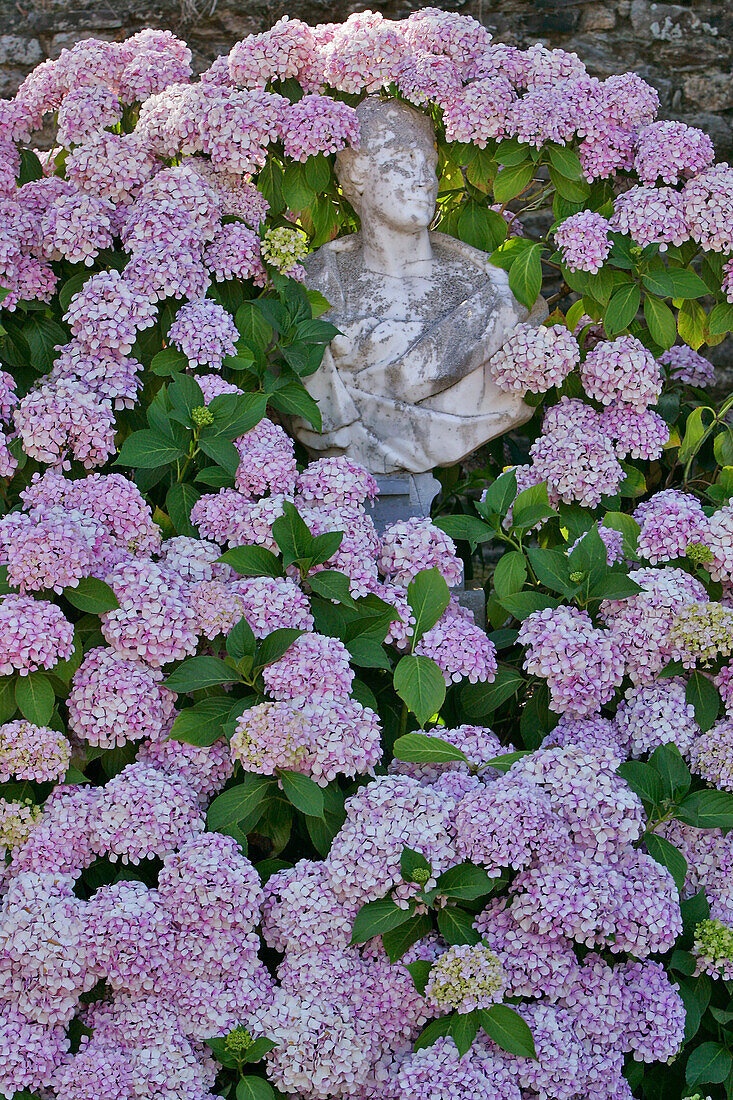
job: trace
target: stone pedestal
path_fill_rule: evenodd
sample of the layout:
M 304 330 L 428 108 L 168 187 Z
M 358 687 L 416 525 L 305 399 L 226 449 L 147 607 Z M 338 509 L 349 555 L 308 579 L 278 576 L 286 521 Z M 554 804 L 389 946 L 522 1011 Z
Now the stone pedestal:
M 414 517 L 429 518 L 432 504 L 441 487 L 439 482 L 430 472 L 418 474 L 398 474 L 376 475 L 379 494 L 371 509 L 371 516 L 380 535 L 392 523 Z

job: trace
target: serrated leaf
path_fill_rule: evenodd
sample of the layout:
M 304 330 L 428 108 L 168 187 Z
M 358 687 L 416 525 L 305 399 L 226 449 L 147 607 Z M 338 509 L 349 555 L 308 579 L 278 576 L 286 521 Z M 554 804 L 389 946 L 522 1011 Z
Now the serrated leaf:
M 606 332 L 609 337 L 613 337 L 627 329 L 636 316 L 639 308 L 641 299 L 639 287 L 634 283 L 628 283 L 618 288 L 612 295 L 605 313 L 604 321 Z
M 288 799 L 300 812 L 312 817 L 320 818 L 324 817 L 324 802 L 321 788 L 307 775 L 293 771 L 279 769 L 278 773 L 284 793 Z
M 336 570 L 324 570 L 310 573 L 308 577 L 308 583 L 312 591 L 323 598 L 335 601 L 351 608 L 358 608 L 356 601 L 352 596 L 350 590 L 349 579 L 347 575 Z
M 243 777 L 241 782 L 218 795 L 210 805 L 207 814 L 207 825 L 210 831 L 227 833 L 232 826 L 240 826 L 245 832 L 256 824 L 264 810 L 268 796 L 273 792 L 274 786 L 272 778 L 247 772 Z
M 529 309 L 532 308 L 541 290 L 542 284 L 542 272 L 541 259 L 542 249 L 539 244 L 534 244 L 531 248 L 524 250 L 514 261 L 509 270 L 509 285 L 516 298 Z
M 721 703 L 720 695 L 716 686 L 710 678 L 699 670 L 694 670 L 689 677 L 686 688 L 686 702 L 694 707 L 696 721 L 700 728 L 704 732 L 711 728 L 717 718 Z
M 416 943 L 432 932 L 432 923 L 428 914 L 419 914 L 411 918 L 397 928 L 382 934 L 382 944 L 391 962 L 395 963 Z
M 644 838 L 646 849 L 655 861 L 666 867 L 672 875 L 679 893 L 682 894 L 688 867 L 687 862 L 681 852 L 665 838 L 652 833 L 647 833 Z
M 170 739 L 181 741 L 190 744 L 205 747 L 210 746 L 223 735 L 224 725 L 236 705 L 229 696 L 204 699 L 192 706 L 178 712 L 169 734 Z
M 437 665 L 431 658 L 421 655 L 406 655 L 400 659 L 394 671 L 393 681 L 395 690 L 399 697 L 416 716 L 421 726 L 425 725 L 429 718 L 438 713 L 445 699 L 446 686 L 443 674 Z
M 497 564 L 492 577 L 492 585 L 498 599 L 502 601 L 504 596 L 509 596 L 522 590 L 528 576 L 526 562 L 523 554 L 519 551 L 508 551 L 502 555 Z
M 235 682 L 238 674 L 222 660 L 213 656 L 202 655 L 193 657 L 183 661 L 167 678 L 164 682 L 164 686 L 170 690 L 180 694 L 186 693 L 212 686 Z
M 555 608 L 560 605 L 561 600 L 536 591 L 523 591 L 505 597 L 500 601 L 503 607 L 518 619 L 522 620 L 534 612 L 548 608 Z
M 453 761 L 469 762 L 466 756 L 461 750 L 442 738 L 422 733 L 408 733 L 396 739 L 393 749 L 394 758 L 402 761 L 418 763 L 445 763 Z
M 491 892 L 494 881 L 485 868 L 468 863 L 463 863 L 450 868 L 441 874 L 437 880 L 435 890 L 436 896 L 443 896 L 456 900 L 474 900 Z
M 438 517 L 433 521 L 435 526 L 442 530 L 456 541 L 467 541 L 472 551 L 479 545 L 490 540 L 494 537 L 494 529 L 475 517 L 466 515 L 455 515 Z
M 197 502 L 201 495 L 191 483 L 175 483 L 168 491 L 166 495 L 166 509 L 175 528 L 177 534 L 195 537 L 196 529 L 190 520 L 190 515 L 193 505 Z
M 282 565 L 278 556 L 262 546 L 253 545 L 234 548 L 225 552 L 218 560 L 229 565 L 236 572 L 244 576 L 258 576 L 281 577 L 283 573 Z
M 112 588 L 104 582 L 96 578 L 88 577 L 80 580 L 77 585 L 64 589 L 64 597 L 75 607 L 85 612 L 100 615 L 106 612 L 119 608 L 119 603 Z
M 508 665 L 500 665 L 493 681 L 473 684 L 465 681 L 461 687 L 461 705 L 466 717 L 473 721 L 481 721 L 490 717 L 497 708 L 514 695 L 526 681 L 521 672 Z
M 118 465 L 144 469 L 157 469 L 162 466 L 166 466 L 178 459 L 185 457 L 186 451 L 171 438 L 154 429 L 145 429 L 134 432 L 124 440 L 118 456 L 114 464 Z
M 521 193 L 532 181 L 535 170 L 535 164 L 524 159 L 521 163 L 503 166 L 495 177 L 493 186 L 494 198 L 497 203 L 506 203 Z
M 450 600 L 450 593 L 447 583 L 437 568 L 421 570 L 407 586 L 407 598 L 415 617 L 415 624 L 413 630 L 413 642 L 417 643 L 423 635 L 435 625 L 447 607 Z
M 287 651 L 293 643 L 305 631 L 295 628 L 279 628 L 268 635 L 260 641 L 255 654 L 254 667 L 261 668 L 271 664 L 280 659 Z
M 688 1058 L 685 1073 L 685 1078 L 688 1085 L 693 1087 L 699 1084 L 720 1083 L 726 1079 L 733 1065 L 733 1056 L 727 1048 L 720 1043 L 711 1041 L 703 1043 L 692 1051 Z
M 272 1085 L 267 1080 L 259 1077 L 250 1076 L 242 1077 L 238 1082 L 236 1088 L 236 1100 L 274 1100 L 277 1095 Z
M 450 945 L 469 944 L 475 944 L 480 941 L 480 937 L 473 927 L 474 915 L 456 906 L 447 906 L 439 910 L 437 918 L 438 930 L 443 937 Z
M 356 916 L 353 924 L 351 941 L 352 945 L 364 943 L 378 935 L 391 931 L 409 920 L 411 915 L 409 910 L 399 908 L 391 898 L 387 898 L 367 903 L 362 907 Z
M 721 828 L 726 829 L 733 828 L 733 794 L 727 791 L 711 790 L 700 790 L 688 794 L 677 808 L 675 814 L 677 819 L 696 828 L 703 829 Z
M 55 695 L 49 679 L 43 672 L 33 672 L 25 676 L 18 676 L 15 685 L 15 701 L 18 709 L 26 720 L 40 726 L 46 726 L 52 717 L 55 701 Z
M 657 771 L 649 765 L 640 761 L 625 761 L 618 769 L 618 774 L 639 797 L 646 807 L 654 807 L 660 804 L 664 796 L 664 791 L 661 778 Z
M 481 1025 L 492 1040 L 501 1048 L 516 1056 L 537 1059 L 535 1045 L 530 1028 L 519 1014 L 508 1006 L 497 1004 L 486 1010 L 480 1010 L 479 1017 Z

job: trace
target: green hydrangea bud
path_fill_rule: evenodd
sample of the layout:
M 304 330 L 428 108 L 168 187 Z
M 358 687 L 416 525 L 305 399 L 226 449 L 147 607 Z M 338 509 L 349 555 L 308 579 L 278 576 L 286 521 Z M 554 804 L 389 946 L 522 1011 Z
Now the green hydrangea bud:
M 199 406 L 191 409 L 191 417 L 195 425 L 199 427 L 204 427 L 209 426 L 214 423 L 214 415 L 212 411 L 205 406 Z
M 712 561 L 714 556 L 709 547 L 702 543 L 696 542 L 688 544 L 685 552 L 688 559 L 696 564 L 706 564 Z
M 579 571 L 575 571 L 569 574 L 569 578 L 571 582 L 576 584 L 581 582 L 584 577 L 584 573 Z
M 267 230 L 261 243 L 261 252 L 263 259 L 282 273 L 286 274 L 298 264 L 308 253 L 308 244 L 302 233 L 297 230 L 284 227 L 280 227 Z
M 240 1057 L 246 1054 L 253 1044 L 254 1039 L 250 1032 L 239 1025 L 234 1029 L 225 1037 L 224 1041 L 226 1049 L 235 1057 Z
M 695 954 L 709 961 L 714 966 L 721 966 L 727 962 L 733 961 L 733 927 L 717 919 L 709 919 L 701 922 L 696 926 L 693 950 Z
M 431 869 L 423 867 L 417 867 L 412 873 L 412 881 L 419 885 L 424 886 L 429 880 L 431 876 Z

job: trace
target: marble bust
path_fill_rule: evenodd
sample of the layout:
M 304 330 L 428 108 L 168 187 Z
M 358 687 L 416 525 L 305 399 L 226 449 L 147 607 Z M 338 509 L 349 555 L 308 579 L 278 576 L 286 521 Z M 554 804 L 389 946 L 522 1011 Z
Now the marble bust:
M 506 272 L 490 264 L 486 254 L 449 236 L 428 230 L 435 214 L 438 189 L 437 156 L 432 120 L 398 101 L 368 97 L 357 107 L 361 129 L 360 149 L 340 152 L 335 166 L 341 189 L 360 217 L 361 231 L 322 246 L 306 260 L 307 286 L 321 292 L 332 306 L 324 316 L 341 331 L 328 346 L 320 370 L 303 381 L 321 409 L 324 430 L 319 434 L 301 419 L 292 424 L 296 437 L 315 455 L 345 455 L 377 474 L 417 474 L 459 461 L 484 443 L 527 420 L 533 412 L 518 395 L 499 390 L 488 375 L 487 362 L 519 322 L 528 320 L 528 311 L 512 296 Z M 539 323 L 547 311 L 541 298 L 530 319 Z

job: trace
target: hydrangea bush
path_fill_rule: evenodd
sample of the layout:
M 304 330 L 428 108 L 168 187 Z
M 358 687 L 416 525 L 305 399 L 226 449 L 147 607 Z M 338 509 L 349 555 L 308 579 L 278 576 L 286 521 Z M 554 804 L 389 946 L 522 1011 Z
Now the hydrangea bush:
M 670 1100 L 733 1097 L 733 848 L 733 398 L 716 409 L 704 395 L 714 373 L 702 352 L 733 330 L 733 173 L 700 130 L 656 119 L 658 95 L 634 73 L 596 80 L 573 53 L 501 46 L 475 20 L 426 8 L 397 23 L 368 12 L 316 28 L 288 18 L 240 43 L 193 81 L 190 50 L 169 32 L 145 31 L 119 44 L 87 40 L 34 70 L 13 100 L 0 101 L 0 494 L 0 1093 L 11 1100 L 269 1100 L 276 1095 L 318 1100 Z M 484 474 L 443 471 L 443 516 L 374 528 L 375 479 L 344 457 L 309 462 L 286 430 L 293 414 L 320 426 L 320 411 L 304 386 L 336 331 L 323 317 L 329 302 L 305 288 L 303 260 L 313 248 L 359 225 L 333 174 L 335 154 L 360 140 L 355 106 L 365 94 L 396 97 L 428 113 L 435 124 L 441 178 L 436 226 L 489 253 L 526 307 L 544 293 L 552 312 L 539 330 L 521 324 L 489 365 L 494 382 L 538 407 L 525 436 L 492 445 Z M 463 609 L 455 592 L 480 546 L 502 548 L 489 587 L 487 630 Z M 34 151 L 34 133 L 52 121 L 57 144 Z

